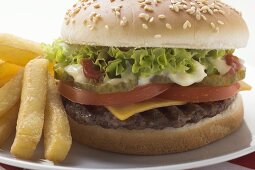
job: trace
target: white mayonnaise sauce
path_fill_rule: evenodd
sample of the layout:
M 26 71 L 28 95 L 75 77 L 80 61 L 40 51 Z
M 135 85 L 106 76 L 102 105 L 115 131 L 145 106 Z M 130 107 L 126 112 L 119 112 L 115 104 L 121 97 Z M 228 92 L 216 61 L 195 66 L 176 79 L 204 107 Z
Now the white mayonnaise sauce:
M 138 82 L 138 86 L 143 86 L 149 84 L 150 84 L 151 80 L 154 76 L 149 76 L 147 77 L 139 77 Z
M 81 83 L 85 83 L 87 82 L 87 78 L 85 76 L 83 72 L 83 66 L 79 64 L 72 64 L 74 65 L 70 65 L 65 67 L 65 71 L 71 76 L 72 76 L 75 82 L 79 83 L 83 84 Z
M 227 65 L 225 60 L 221 58 L 215 58 L 217 59 L 211 58 L 208 60 L 211 62 L 221 75 L 223 75 L 227 73 L 231 68 L 231 66 Z
M 173 82 L 182 86 L 189 86 L 195 83 L 201 82 L 207 75 L 205 72 L 206 67 L 203 65 L 196 61 L 195 60 L 194 66 L 195 70 L 191 73 L 184 72 L 180 72 L 175 74 L 171 73 L 165 73 L 162 75 L 168 76 Z

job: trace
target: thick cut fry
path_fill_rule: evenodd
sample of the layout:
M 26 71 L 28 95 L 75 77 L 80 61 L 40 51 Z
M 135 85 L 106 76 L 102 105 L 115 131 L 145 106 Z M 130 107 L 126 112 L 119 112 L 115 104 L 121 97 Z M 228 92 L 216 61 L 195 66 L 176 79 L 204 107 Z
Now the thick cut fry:
M 70 149 L 72 142 L 72 141 L 68 119 L 64 108 L 59 94 L 58 93 L 55 81 L 51 76 L 48 76 L 48 90 L 46 106 L 45 114 L 44 133 L 44 142 L 45 154 L 45 158 L 54 162 L 60 162 L 64 160 L 68 153 Z
M 2 87 L 0 89 L 0 118 L 9 110 L 19 101 L 21 95 L 22 83 L 23 73 L 24 71 L 22 70 L 11 80 Z
M 41 137 L 42 133 L 43 126 L 44 120 L 44 113 L 46 101 L 47 88 L 48 66 L 48 61 L 45 59 L 34 59 L 27 64 L 25 68 L 24 74 L 22 91 L 21 98 L 21 103 L 19 112 L 18 117 L 16 129 L 16 134 L 14 142 L 11 148 L 11 153 L 17 157 L 25 159 L 30 159 L 32 156 Z
M 0 146 L 9 138 L 12 133 L 14 133 L 16 125 L 17 117 L 19 109 L 19 101 L 13 108 L 6 112 L 6 114 L 2 117 L 0 119 Z
M 32 59 L 42 54 L 42 50 L 39 43 L 38 43 L 20 38 L 13 35 L 7 34 L 0 34 L 0 59 L 1 59 L 10 63 L 16 64 L 17 65 L 24 66 Z
M 2 86 L 9 81 L 12 77 L 16 75 L 18 71 L 22 69 L 23 68 L 17 65 L 8 63 L 0 60 L 0 87 Z

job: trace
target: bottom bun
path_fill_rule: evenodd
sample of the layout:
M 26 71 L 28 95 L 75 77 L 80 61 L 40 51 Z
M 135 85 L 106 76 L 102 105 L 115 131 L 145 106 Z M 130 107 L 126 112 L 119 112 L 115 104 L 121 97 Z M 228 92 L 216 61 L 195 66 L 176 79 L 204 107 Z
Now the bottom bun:
M 206 118 L 194 124 L 188 124 L 180 128 L 166 128 L 162 130 L 147 129 L 141 130 L 115 129 L 106 129 L 98 126 L 80 125 L 70 118 L 70 124 L 73 138 L 80 143 L 95 148 L 119 153 L 141 155 L 155 155 L 188 151 L 193 149 L 198 148 L 220 139 L 230 134 L 239 128 L 243 121 L 243 105 L 241 96 L 239 94 L 233 103 L 229 107 L 228 109 L 212 118 Z

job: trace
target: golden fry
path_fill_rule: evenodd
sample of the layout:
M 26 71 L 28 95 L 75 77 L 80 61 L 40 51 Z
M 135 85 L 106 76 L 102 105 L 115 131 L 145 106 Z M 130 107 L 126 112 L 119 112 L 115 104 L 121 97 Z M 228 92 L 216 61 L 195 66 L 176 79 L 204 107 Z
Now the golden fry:
M 72 141 L 69 124 L 67 116 L 64 108 L 59 94 L 58 94 L 55 80 L 50 76 L 48 76 L 48 90 L 46 106 L 45 114 L 44 133 L 44 142 L 45 154 L 45 158 L 54 162 L 58 162 L 63 161 L 66 157 L 70 149 L 72 142 Z
M 19 101 L 13 108 L 6 112 L 6 114 L 2 117 L 0 119 L 0 146 L 9 138 L 12 133 L 14 133 L 16 125 L 17 117 L 19 109 Z
M 17 157 L 25 159 L 31 158 L 41 137 L 42 133 L 43 126 L 44 120 L 44 113 L 46 101 L 47 88 L 48 66 L 48 61 L 45 59 L 34 59 L 27 64 L 25 68 L 24 74 L 22 91 L 21 98 L 21 103 L 17 121 L 16 134 L 14 142 L 11 148 L 11 153 Z
M 6 62 L 0 59 L 0 66 Z
M 24 66 L 32 59 L 42 54 L 42 50 L 39 43 L 38 43 L 20 38 L 13 35 L 7 34 L 0 34 L 0 59 L 1 59 L 10 63 L 22 66 Z
M 12 79 L 2 87 L 0 89 L 0 118 L 9 110 L 19 101 L 21 94 L 22 85 L 23 73 L 24 71 L 22 70 Z
M 18 71 L 22 69 L 23 68 L 17 65 L 8 63 L 0 60 L 0 87 L 2 86 L 15 76 L 18 72 Z

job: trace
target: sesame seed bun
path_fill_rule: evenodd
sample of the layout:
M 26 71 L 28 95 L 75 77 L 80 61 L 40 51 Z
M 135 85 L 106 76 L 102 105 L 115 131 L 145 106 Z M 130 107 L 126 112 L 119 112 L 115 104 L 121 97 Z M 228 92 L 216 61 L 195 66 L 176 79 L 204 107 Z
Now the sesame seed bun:
M 157 130 L 149 129 L 139 130 L 117 129 L 106 129 L 99 126 L 82 125 L 69 118 L 73 138 L 82 144 L 96 148 L 113 152 L 140 155 L 155 155 L 171 153 L 181 152 L 190 150 L 201 147 L 220 139 L 236 131 L 241 125 L 243 121 L 243 105 L 241 96 L 239 95 L 231 105 L 230 105 L 228 109 L 212 118 L 206 118 L 198 122 L 199 123 L 188 124 L 181 128 L 166 128 L 162 130 Z
M 217 0 L 140 0 L 79 0 L 71 9 L 67 11 L 62 29 L 62 36 L 65 41 L 72 44 L 79 44 L 103 46 L 130 47 L 156 47 L 179 48 L 206 49 L 234 49 L 246 46 L 248 38 L 248 29 L 240 13 L 229 6 Z

